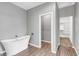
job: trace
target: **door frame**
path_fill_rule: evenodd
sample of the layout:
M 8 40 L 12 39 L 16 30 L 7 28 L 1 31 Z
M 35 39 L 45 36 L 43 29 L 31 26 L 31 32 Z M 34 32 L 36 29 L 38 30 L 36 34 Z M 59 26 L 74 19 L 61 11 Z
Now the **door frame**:
M 56 36 L 55 29 L 55 21 L 54 12 L 49 12 L 41 14 L 39 16 L 39 46 L 41 49 L 41 16 L 48 14 L 51 14 L 51 52 L 56 53 L 55 48 L 56 44 L 55 46 L 55 34 Z

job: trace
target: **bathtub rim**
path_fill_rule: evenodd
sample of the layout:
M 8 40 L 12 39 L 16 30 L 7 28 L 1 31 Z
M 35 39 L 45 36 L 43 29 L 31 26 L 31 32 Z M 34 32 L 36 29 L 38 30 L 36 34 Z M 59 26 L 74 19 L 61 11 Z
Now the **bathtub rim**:
M 8 39 L 0 40 L 0 42 L 8 42 L 13 41 L 20 40 L 24 38 L 30 38 L 30 35 L 28 35 L 24 36 L 18 37 L 14 39 Z

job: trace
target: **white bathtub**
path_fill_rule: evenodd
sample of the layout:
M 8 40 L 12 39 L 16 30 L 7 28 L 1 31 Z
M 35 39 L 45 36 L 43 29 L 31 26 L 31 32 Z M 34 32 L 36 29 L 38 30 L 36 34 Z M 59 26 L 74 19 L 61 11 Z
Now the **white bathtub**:
M 30 35 L 27 35 L 22 37 L 14 39 L 1 40 L 2 43 L 4 47 L 8 57 L 9 56 L 15 55 L 20 52 L 23 51 L 23 50 L 28 48 L 29 41 L 30 37 Z

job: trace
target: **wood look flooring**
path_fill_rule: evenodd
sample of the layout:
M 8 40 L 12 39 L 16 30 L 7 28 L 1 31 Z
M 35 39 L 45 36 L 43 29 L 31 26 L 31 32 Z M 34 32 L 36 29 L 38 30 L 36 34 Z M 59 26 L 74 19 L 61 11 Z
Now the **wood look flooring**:
M 52 53 L 51 50 L 51 45 L 48 43 L 42 42 L 42 47 L 40 48 L 32 47 L 34 46 L 29 46 L 28 49 L 25 50 L 17 54 L 16 56 L 55 56 L 57 54 Z
M 70 47 L 59 46 L 56 54 L 58 56 L 77 56 L 77 54 L 74 48 Z
M 58 47 L 56 54 L 58 56 L 77 56 L 77 54 L 74 48 L 73 47 L 71 42 L 69 38 L 63 38 L 65 37 L 61 38 L 60 39 L 60 45 Z
M 42 47 L 41 48 L 37 48 L 32 46 L 29 46 L 28 49 L 25 50 L 17 54 L 16 56 L 77 56 L 77 54 L 74 48 L 73 47 L 71 42 L 69 38 L 65 37 L 60 37 L 60 44 L 57 49 L 56 54 L 51 52 L 51 44 L 43 42 L 42 43 Z
M 66 47 L 72 47 L 72 43 L 68 37 L 60 37 L 60 45 Z

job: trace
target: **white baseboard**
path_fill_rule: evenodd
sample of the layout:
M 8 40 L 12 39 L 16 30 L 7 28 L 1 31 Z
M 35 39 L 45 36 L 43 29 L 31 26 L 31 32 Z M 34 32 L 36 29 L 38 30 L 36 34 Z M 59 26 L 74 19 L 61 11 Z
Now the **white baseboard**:
M 51 42 L 51 41 L 42 40 L 42 42 L 52 43 Z
M 56 54 L 56 51 L 51 51 L 51 52 Z
M 29 43 L 29 45 L 39 48 L 41 48 L 41 46 L 31 43 Z
M 74 48 L 77 54 L 78 55 L 79 55 L 76 48 L 74 46 L 71 48 Z

